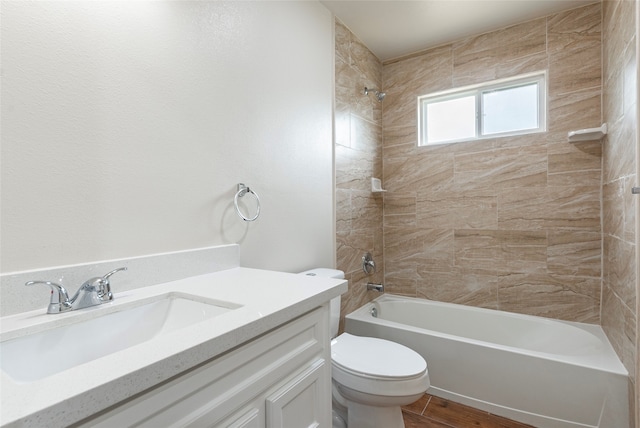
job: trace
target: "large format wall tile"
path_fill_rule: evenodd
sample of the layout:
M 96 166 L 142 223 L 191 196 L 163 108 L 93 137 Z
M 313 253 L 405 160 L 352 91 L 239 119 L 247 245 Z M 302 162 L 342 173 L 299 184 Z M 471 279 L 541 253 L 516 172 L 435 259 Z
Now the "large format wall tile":
M 344 25 L 336 20 L 336 59 L 335 63 L 336 79 L 335 124 L 336 218 L 337 268 L 344 271 L 349 283 L 349 290 L 342 296 L 341 325 L 343 329 L 344 315 L 377 296 L 377 292 L 366 291 L 366 282 L 382 282 L 384 277 L 383 218 L 383 208 L 382 195 L 371 193 L 371 177 L 382 178 L 382 142 L 383 138 L 381 125 L 382 105 L 372 95 L 366 96 L 363 92 L 365 86 L 381 88 L 382 80 L 382 64 Z M 379 270 L 373 275 L 365 275 L 362 269 L 362 257 L 367 252 L 371 252 Z
M 566 276 L 557 276 L 546 274 L 514 274 L 500 276 L 498 280 L 498 293 L 499 307 L 503 310 L 574 321 L 593 323 L 599 323 L 600 282 L 598 278 L 593 278 Z
M 501 65 L 507 62 L 511 62 L 524 57 L 528 57 L 546 51 L 546 20 L 542 18 L 494 32 L 484 34 L 462 40 L 454 44 L 453 52 L 454 56 L 453 79 L 456 86 L 462 86 L 494 80 L 498 77 L 498 71 Z
M 464 154 L 455 154 L 455 187 L 457 191 L 473 191 L 491 188 L 495 189 L 519 187 L 538 187 L 547 185 L 547 149 L 545 144 L 522 147 L 498 149 L 478 153 Z
M 549 70 L 550 77 L 549 91 L 552 95 L 601 86 L 601 4 L 595 4 L 554 15 L 548 19 L 548 36 Z
M 637 131 L 637 71 L 635 13 L 636 2 L 625 0 L 603 1 L 603 121 L 609 125 L 609 132 L 603 143 L 603 251 L 602 326 L 618 355 L 630 374 L 630 397 L 632 426 L 634 417 L 636 425 L 640 419 L 640 382 L 637 377 L 638 351 L 638 280 L 636 276 L 637 260 L 636 235 L 637 197 L 631 194 L 631 187 L 637 185 L 636 169 Z
M 601 4 L 590 5 L 473 37 L 383 65 L 383 88 L 388 94 L 383 107 L 383 160 L 384 184 L 388 191 L 384 196 L 385 282 L 393 284 L 391 290 L 420 297 L 573 320 L 598 322 L 602 256 L 600 207 L 603 151 L 601 141 L 567 144 L 567 131 L 598 126 L 601 122 L 602 81 L 601 74 Z M 547 69 L 549 95 L 547 132 L 461 143 L 418 147 L 416 97 L 433 92 Z M 618 93 L 624 93 L 624 74 L 620 72 Z M 613 132 L 630 135 L 621 122 Z M 625 234 L 625 219 L 619 229 Z M 625 153 L 619 148 L 616 157 Z M 624 210 L 633 209 L 623 204 Z

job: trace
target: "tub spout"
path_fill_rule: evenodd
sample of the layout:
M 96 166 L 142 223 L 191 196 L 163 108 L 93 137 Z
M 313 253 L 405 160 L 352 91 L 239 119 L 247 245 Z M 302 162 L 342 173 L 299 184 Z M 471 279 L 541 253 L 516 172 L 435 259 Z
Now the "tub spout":
M 368 291 L 372 291 L 374 290 L 380 292 L 384 292 L 384 285 L 382 284 L 371 283 L 367 283 L 367 289 Z

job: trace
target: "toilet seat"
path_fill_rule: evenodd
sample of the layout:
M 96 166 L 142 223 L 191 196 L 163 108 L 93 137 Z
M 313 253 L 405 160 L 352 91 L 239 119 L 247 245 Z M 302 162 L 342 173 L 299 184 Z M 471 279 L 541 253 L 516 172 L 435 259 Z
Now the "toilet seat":
M 399 396 L 407 396 L 422 393 L 427 389 L 429 382 L 426 362 L 418 353 L 405 346 L 389 341 L 377 338 L 354 336 L 348 333 L 344 333 L 332 341 L 331 347 L 332 361 L 332 378 L 341 385 L 350 389 L 376 395 Z

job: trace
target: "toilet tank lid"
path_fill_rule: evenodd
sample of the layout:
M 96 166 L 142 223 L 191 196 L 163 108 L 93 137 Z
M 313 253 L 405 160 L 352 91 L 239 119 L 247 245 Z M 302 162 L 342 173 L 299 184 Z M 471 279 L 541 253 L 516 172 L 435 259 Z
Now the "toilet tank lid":
M 308 270 L 300 273 L 301 275 L 314 276 L 329 278 L 344 279 L 344 272 L 340 270 L 335 269 L 323 268 L 316 268 L 314 269 Z

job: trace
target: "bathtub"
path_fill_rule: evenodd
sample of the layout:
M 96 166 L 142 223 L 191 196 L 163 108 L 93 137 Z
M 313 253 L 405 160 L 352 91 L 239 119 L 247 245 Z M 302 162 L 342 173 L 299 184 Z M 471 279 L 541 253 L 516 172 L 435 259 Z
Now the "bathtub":
M 385 294 L 346 316 L 345 330 L 351 334 L 383 338 L 406 345 L 421 354 L 427 362 L 431 383 L 430 394 L 457 402 L 538 427 L 578 427 L 629 428 L 628 399 L 628 373 L 616 355 L 601 328 L 595 325 L 561 321 L 506 312 Z

